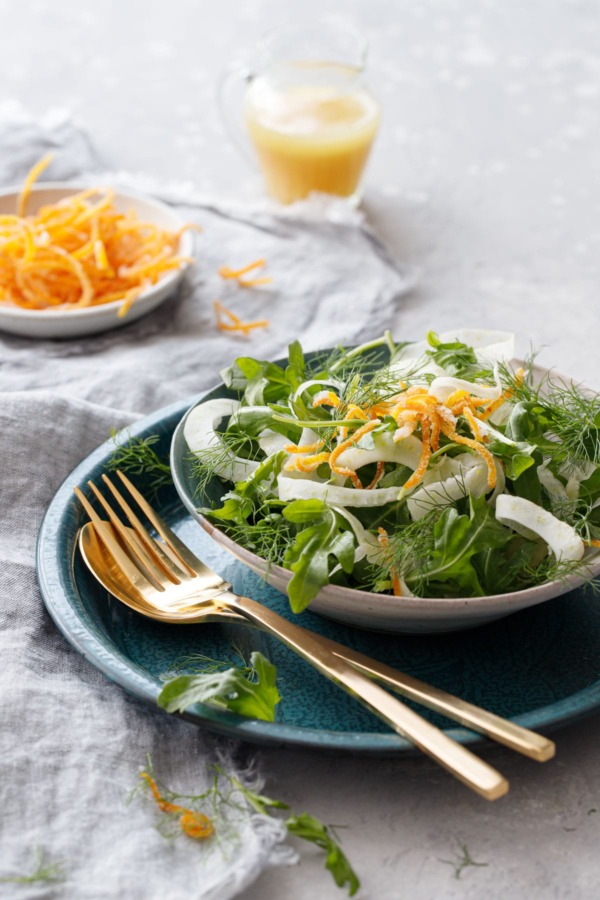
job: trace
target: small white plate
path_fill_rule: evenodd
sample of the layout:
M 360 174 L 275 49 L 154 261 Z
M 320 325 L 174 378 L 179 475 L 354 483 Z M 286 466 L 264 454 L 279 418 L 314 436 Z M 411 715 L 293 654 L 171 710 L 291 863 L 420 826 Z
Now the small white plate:
M 103 305 L 69 310 L 62 309 L 28 310 L 0 302 L 0 330 L 24 337 L 47 339 L 79 337 L 124 326 L 151 312 L 176 290 L 183 276 L 185 267 L 167 274 L 138 297 L 124 317 L 119 318 L 118 313 L 124 301 L 114 301 Z M 116 210 L 124 212 L 134 210 L 141 221 L 149 222 L 171 232 L 176 232 L 185 224 L 171 208 L 158 200 L 128 191 L 116 190 L 113 203 Z M 89 185 L 57 183 L 38 183 L 32 188 L 27 207 L 29 213 L 34 213 L 45 205 L 51 204 L 86 189 Z M 0 191 L 0 215 L 14 214 L 20 189 L 13 187 Z M 178 251 L 181 256 L 191 256 L 194 248 L 193 232 L 186 231 L 181 236 Z

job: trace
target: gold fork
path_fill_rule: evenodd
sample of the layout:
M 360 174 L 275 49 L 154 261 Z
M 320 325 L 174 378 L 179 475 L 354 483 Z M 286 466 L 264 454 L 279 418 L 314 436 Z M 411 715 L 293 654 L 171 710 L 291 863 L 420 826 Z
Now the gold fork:
M 154 540 L 121 494 L 107 477 L 102 477 L 133 528 L 125 527 L 96 487 L 89 481 L 90 487 L 108 516 L 111 523 L 102 520 L 79 489 L 75 490 L 108 553 L 112 569 L 107 575 L 107 557 L 99 558 L 99 545 L 90 540 L 89 525 L 83 531 L 80 545 L 90 569 L 112 593 L 140 613 L 162 621 L 194 623 L 216 618 L 235 618 L 260 627 L 274 635 L 381 718 L 389 725 L 487 799 L 495 799 L 508 791 L 508 783 L 499 773 L 375 684 L 357 669 L 379 679 L 414 698 L 454 717 L 539 760 L 549 759 L 555 749 L 551 741 L 435 689 L 289 622 L 255 601 L 232 594 L 227 583 L 194 556 L 160 518 L 126 477 L 118 474 L 163 541 Z M 432 699 L 427 695 L 431 690 L 437 695 Z

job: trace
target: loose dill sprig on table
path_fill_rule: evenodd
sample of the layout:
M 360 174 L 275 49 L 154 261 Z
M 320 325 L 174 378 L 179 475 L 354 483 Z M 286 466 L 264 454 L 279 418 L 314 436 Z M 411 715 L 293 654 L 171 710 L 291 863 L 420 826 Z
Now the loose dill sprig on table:
M 53 863 L 47 862 L 44 847 L 37 845 L 35 849 L 34 869 L 30 874 L 22 875 L 4 876 L 0 876 L 0 884 L 40 885 L 45 884 L 55 884 L 64 882 L 66 879 L 65 862 L 61 861 Z
M 439 859 L 440 862 L 452 866 L 454 870 L 454 878 L 460 880 L 464 869 L 470 867 L 486 867 L 490 864 L 486 862 L 479 862 L 474 860 L 466 844 L 462 843 L 460 846 L 460 853 L 456 852 L 454 860 Z
M 173 481 L 168 455 L 161 458 L 153 448 L 160 440 L 159 435 L 150 435 L 144 438 L 138 437 L 133 439 L 129 434 L 123 442 L 116 430 L 112 428 L 111 435 L 115 448 L 106 466 L 109 471 L 121 470 L 129 475 L 143 477 L 145 492 L 150 495 L 151 499 L 155 499 L 162 488 L 172 485 Z

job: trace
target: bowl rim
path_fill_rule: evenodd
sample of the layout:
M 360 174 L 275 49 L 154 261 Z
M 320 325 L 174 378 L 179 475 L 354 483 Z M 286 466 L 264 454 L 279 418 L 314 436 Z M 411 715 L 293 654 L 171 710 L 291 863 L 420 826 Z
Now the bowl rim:
M 63 317 L 72 320 L 80 318 L 91 319 L 108 315 L 121 307 L 123 300 L 115 300 L 105 304 L 72 309 L 53 309 L 31 310 L 0 303 L 0 318 L 7 318 L 36 321 L 46 320 L 54 322 Z M 186 224 L 176 210 L 159 199 L 135 190 L 117 188 L 115 190 L 115 197 L 143 202 L 169 216 L 181 227 Z M 64 197 L 92 187 L 102 188 L 106 185 L 94 183 L 49 181 L 35 183 L 31 189 L 30 198 L 34 197 L 37 192 L 45 190 L 65 191 Z M 157 291 L 167 289 L 179 280 L 190 264 L 185 262 L 179 269 L 170 272 L 142 292 L 135 302 L 138 307 L 154 297 Z M 194 256 L 194 237 L 192 231 L 185 231 L 180 235 L 178 252 L 184 256 Z M 13 196 L 18 197 L 22 188 L 14 185 L 0 188 L 0 200 Z
M 501 608 L 507 615 L 522 608 L 526 599 L 526 606 L 532 606 L 575 589 L 600 575 L 600 550 L 589 554 L 588 574 L 572 574 L 565 577 L 516 591 L 473 597 L 439 598 L 396 596 L 365 591 L 345 586 L 329 584 L 321 589 L 308 608 L 327 616 L 325 611 L 312 606 L 321 600 L 342 601 L 348 599 L 349 594 L 363 604 L 367 602 L 410 613 L 463 612 L 475 609 L 492 613 Z M 275 563 L 270 563 L 251 551 L 241 546 L 211 521 L 200 513 L 191 500 L 180 475 L 176 452 L 178 441 L 185 441 L 183 434 L 185 422 L 190 413 L 214 391 L 225 386 L 220 383 L 202 394 L 186 412 L 176 427 L 171 441 L 170 464 L 174 484 L 180 499 L 188 511 L 216 543 L 228 550 L 231 554 L 252 568 L 268 581 L 271 572 L 287 585 L 293 576 L 292 572 Z M 572 380 L 553 369 L 535 366 L 543 375 L 551 372 L 554 377 L 568 381 Z M 272 361 L 278 364 L 283 358 Z

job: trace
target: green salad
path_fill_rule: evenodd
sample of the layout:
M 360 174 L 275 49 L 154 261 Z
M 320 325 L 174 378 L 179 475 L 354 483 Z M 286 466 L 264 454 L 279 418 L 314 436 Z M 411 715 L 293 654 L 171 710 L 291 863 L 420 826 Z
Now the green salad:
M 600 397 L 551 375 L 536 381 L 532 359 L 521 368 L 513 364 L 514 338 L 510 333 L 462 330 L 440 335 L 430 332 L 424 342 L 396 343 L 389 334 L 355 348 L 305 356 L 298 341 L 290 345 L 287 366 L 243 356 L 221 374 L 230 396 L 199 403 L 187 417 L 184 430 L 201 496 L 208 484 L 221 483 L 220 501 L 200 511 L 241 546 L 293 572 L 288 591 L 292 609 L 299 613 L 328 584 L 405 597 L 476 597 L 515 591 L 574 574 L 585 574 L 600 539 Z

